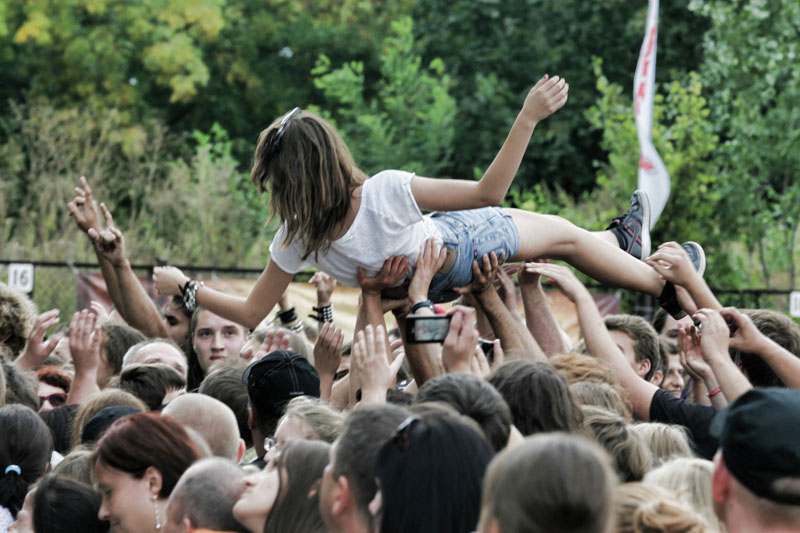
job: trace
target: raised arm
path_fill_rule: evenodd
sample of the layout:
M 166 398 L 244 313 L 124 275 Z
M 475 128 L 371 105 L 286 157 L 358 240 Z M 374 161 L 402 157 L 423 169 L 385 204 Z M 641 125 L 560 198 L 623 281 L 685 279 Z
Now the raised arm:
M 163 338 L 168 336 L 167 328 L 155 304 L 146 291 L 133 271 L 125 252 L 124 239 L 123 235 L 114 225 L 112 216 L 106 205 L 101 205 L 106 224 L 106 229 L 101 231 L 91 228 L 87 232 L 99 256 L 112 267 L 119 294 L 118 309 L 129 324 L 149 337 Z
M 703 357 L 711 367 L 727 400 L 732 402 L 753 387 L 732 360 L 728 350 L 730 338 L 729 328 L 725 320 L 717 310 L 709 309 L 701 309 L 692 316 L 700 325 L 700 332 L 699 336 Z
M 523 306 L 527 327 L 547 357 L 564 352 L 566 348 L 557 322 L 553 314 L 541 285 L 541 275 L 529 271 L 523 266 L 518 275 Z
M 537 273 L 548 277 L 576 305 L 580 325 L 589 353 L 606 363 L 612 371 L 621 385 L 630 393 L 635 415 L 640 419 L 646 421 L 650 420 L 650 407 L 653 397 L 659 388 L 639 377 L 632 369 L 625 356 L 616 344 L 606 328 L 605 323 L 591 295 L 570 269 L 562 266 L 542 263 L 528 263 L 525 268 L 528 272 Z
M 658 272 L 664 279 L 673 283 L 677 288 L 682 287 L 686 290 L 697 308 L 722 309 L 721 305 L 703 278 L 695 270 L 685 250 L 675 241 L 661 244 L 656 252 L 646 259 L 646 263 Z M 698 309 L 683 309 L 691 315 Z
M 85 177 L 81 175 L 80 186 L 74 188 L 76 196 L 68 205 L 69 216 L 73 217 L 79 229 L 88 235 L 89 230 L 102 231 L 103 229 L 99 221 L 97 204 L 93 197 L 93 192 Z M 90 241 L 92 242 L 111 301 L 120 312 L 124 314 L 124 310 L 119 287 L 114 269 L 112 265 L 94 244 L 90 236 Z
M 759 331 L 750 318 L 734 307 L 722 309 L 721 313 L 728 323 L 734 326 L 735 330 L 730 340 L 730 346 L 742 352 L 755 354 L 762 358 L 777 376 L 787 387 L 800 389 L 800 359 L 796 356 Z
M 274 261 L 270 260 L 267 266 L 258 279 L 250 294 L 245 298 L 232 295 L 203 286 L 197 289 L 195 296 L 197 304 L 209 310 L 213 313 L 253 329 L 263 320 L 276 304 L 294 276 L 282 270 Z M 182 289 L 190 279 L 181 271 L 174 267 L 156 267 L 154 271 L 153 280 L 159 295 L 182 295 Z
M 502 147 L 489 167 L 479 181 L 455 180 L 446 180 L 416 177 L 411 181 L 411 191 L 421 209 L 426 210 L 452 211 L 498 205 L 502 202 L 518 170 L 536 125 L 562 107 L 567 101 L 569 85 L 561 78 L 557 76 L 550 78 L 545 74 L 529 92 L 519 113 Z

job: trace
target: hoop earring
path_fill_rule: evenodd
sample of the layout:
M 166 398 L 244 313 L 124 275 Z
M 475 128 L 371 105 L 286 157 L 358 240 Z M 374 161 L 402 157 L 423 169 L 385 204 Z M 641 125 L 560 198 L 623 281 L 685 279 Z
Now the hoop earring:
M 155 530 L 160 531 L 162 527 L 162 524 L 160 519 L 160 515 L 157 502 L 157 496 L 153 493 L 152 498 L 154 507 L 155 525 Z

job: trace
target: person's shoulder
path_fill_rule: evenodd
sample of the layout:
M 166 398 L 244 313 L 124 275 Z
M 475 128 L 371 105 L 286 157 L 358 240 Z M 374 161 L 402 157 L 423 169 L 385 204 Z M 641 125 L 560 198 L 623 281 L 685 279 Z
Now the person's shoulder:
M 365 181 L 365 184 L 372 182 L 373 183 L 386 180 L 399 180 L 410 181 L 414 177 L 415 173 L 402 170 L 392 169 L 385 169 L 373 175 Z

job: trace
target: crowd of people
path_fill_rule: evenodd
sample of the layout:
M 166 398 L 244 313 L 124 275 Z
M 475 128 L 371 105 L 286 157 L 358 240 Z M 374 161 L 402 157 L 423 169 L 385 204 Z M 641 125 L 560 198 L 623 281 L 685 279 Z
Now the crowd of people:
M 215 290 L 171 267 L 156 269 L 153 281 L 163 303 L 160 308 L 137 279 L 108 207 L 96 204 L 89 183 L 82 178 L 68 209 L 96 252 L 113 307 L 95 301 L 62 323 L 57 309 L 40 314 L 28 297 L 0 283 L 0 533 L 51 532 L 465 532 L 669 532 L 800 532 L 800 327 L 777 310 L 724 308 L 704 281 L 705 257 L 698 243 L 664 243 L 651 255 L 648 197 L 637 190 L 627 211 L 602 232 L 586 232 L 561 218 L 496 207 L 506 194 L 536 125 L 565 104 L 569 87 L 562 78 L 545 76 L 532 88 L 495 160 L 479 181 L 436 180 L 390 169 L 366 179 L 332 125 L 299 108 L 276 120 L 260 135 L 251 176 L 283 223 L 272 244 L 270 262 L 246 299 Z M 604 315 L 571 267 L 610 285 L 653 295 L 661 307 L 650 320 L 634 315 Z M 338 283 L 361 288 L 354 337 L 346 340 L 330 301 Z M 311 266 L 317 298 L 313 316 L 301 319 L 285 291 L 294 274 Z M 573 303 L 582 334 L 574 345 L 557 322 L 545 292 L 556 289 Z M 444 334 L 434 342 L 419 342 L 412 330 L 425 319 L 445 322 Z

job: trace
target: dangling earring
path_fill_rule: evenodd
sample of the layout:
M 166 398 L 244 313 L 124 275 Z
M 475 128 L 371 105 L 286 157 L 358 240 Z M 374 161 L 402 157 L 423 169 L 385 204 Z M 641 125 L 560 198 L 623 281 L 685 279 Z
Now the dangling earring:
M 160 531 L 162 527 L 157 500 L 157 496 L 153 493 L 152 498 L 154 507 L 155 523 L 155 530 Z

